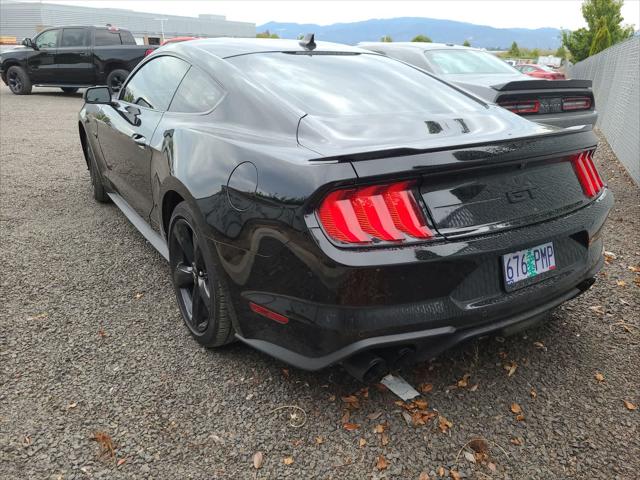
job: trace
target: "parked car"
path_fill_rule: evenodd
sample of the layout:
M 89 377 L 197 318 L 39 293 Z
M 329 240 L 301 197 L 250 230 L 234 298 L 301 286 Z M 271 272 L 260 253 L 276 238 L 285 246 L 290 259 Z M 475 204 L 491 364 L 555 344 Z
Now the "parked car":
M 562 127 L 596 124 L 597 114 L 590 80 L 577 80 L 549 81 L 535 80 L 512 67 L 494 55 L 478 49 L 446 44 L 408 42 L 378 43 L 363 42 L 358 46 L 396 58 L 425 70 L 451 83 L 474 93 L 489 102 L 496 103 L 516 113 L 536 122 Z
M 24 48 L 11 50 L 0 54 L 0 75 L 3 81 L 14 94 L 21 95 L 30 94 L 33 86 L 60 87 L 65 93 L 73 93 L 82 87 L 107 84 L 114 92 L 118 90 L 131 70 L 147 55 L 153 51 L 153 46 L 137 45 L 130 31 L 110 26 L 101 27 L 85 26 L 64 26 L 45 29 L 32 39 L 26 38 L 23 42 Z
M 516 66 L 518 70 L 526 75 L 536 78 L 544 79 L 549 80 L 565 80 L 565 75 L 561 72 L 556 71 L 552 68 L 545 65 L 531 64 L 524 64 Z
M 168 44 L 175 43 L 192 40 L 197 39 L 197 37 L 187 36 L 183 36 L 179 37 L 175 37 L 164 40 L 161 44 L 161 46 L 167 45 Z
M 168 262 L 179 309 L 189 331 L 203 346 L 218 347 L 236 339 L 300 368 L 316 370 L 339 362 L 360 379 L 371 380 L 398 365 L 427 358 L 471 337 L 514 331 L 544 318 L 546 312 L 589 289 L 603 263 L 602 226 L 614 200 L 591 160 L 598 141 L 590 127 L 563 129 L 540 125 L 451 86 L 422 71 L 391 58 L 351 46 L 313 41 L 219 38 L 166 45 L 137 65 L 115 98 L 106 87 L 87 88 L 77 126 L 96 201 L 113 201 Z

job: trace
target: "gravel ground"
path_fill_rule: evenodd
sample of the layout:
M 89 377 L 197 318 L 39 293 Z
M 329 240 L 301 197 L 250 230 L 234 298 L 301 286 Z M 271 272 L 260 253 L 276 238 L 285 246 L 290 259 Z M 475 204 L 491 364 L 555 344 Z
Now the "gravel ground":
M 617 197 L 605 233 L 607 249 L 614 253 L 592 290 L 556 311 L 551 322 L 515 337 L 478 341 L 447 353 L 436 361 L 402 372 L 414 385 L 429 383 L 434 388 L 423 396 L 438 415 L 417 427 L 407 425 L 393 394 L 373 386 L 366 391 L 338 367 L 314 374 L 295 370 L 239 344 L 214 352 L 199 347 L 182 324 L 170 285 L 167 265 L 114 206 L 94 203 L 77 136 L 76 116 L 82 102 L 80 95 L 66 96 L 55 90 L 36 89 L 30 97 L 13 96 L 4 85 L 0 89 L 0 129 L 2 305 L 0 316 L 0 477 L 9 479 L 226 478 L 418 479 L 443 477 L 534 479 L 595 478 L 636 479 L 640 474 L 640 410 L 625 409 L 624 400 L 640 405 L 639 367 L 640 363 L 640 276 L 627 267 L 640 265 L 640 193 L 603 141 L 595 160 Z M 485 437 L 489 449 L 476 460 L 463 445 L 476 436 Z M 262 467 L 256 471 L 252 458 L 257 451 L 263 454 Z M 115 451 L 99 455 L 110 439 Z M 511 412 L 519 404 L 524 421 Z M 343 423 L 354 423 L 355 430 L 344 429 Z

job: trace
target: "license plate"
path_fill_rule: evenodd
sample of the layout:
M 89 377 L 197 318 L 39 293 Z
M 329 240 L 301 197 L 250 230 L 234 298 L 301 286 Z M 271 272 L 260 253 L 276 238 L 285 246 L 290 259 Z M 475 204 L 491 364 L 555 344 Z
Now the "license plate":
M 508 254 L 502 256 L 505 281 L 507 287 L 513 286 L 519 282 L 535 277 L 540 274 L 556 269 L 556 264 L 553 243 L 551 242 L 545 244 Z

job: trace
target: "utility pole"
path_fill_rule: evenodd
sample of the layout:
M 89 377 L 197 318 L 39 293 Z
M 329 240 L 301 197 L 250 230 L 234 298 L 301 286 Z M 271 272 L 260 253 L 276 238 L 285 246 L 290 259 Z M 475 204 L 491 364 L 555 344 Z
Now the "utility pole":
M 165 39 L 164 34 L 164 22 L 168 20 L 167 18 L 156 18 L 153 20 L 160 21 L 161 23 L 161 35 L 162 41 L 163 43 Z

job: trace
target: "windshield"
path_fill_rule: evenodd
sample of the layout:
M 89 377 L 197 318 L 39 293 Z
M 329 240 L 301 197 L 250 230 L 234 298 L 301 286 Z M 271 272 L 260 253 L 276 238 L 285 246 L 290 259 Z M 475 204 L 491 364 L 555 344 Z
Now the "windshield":
M 425 51 L 426 58 L 432 66 L 435 72 L 439 74 L 510 74 L 519 73 L 517 70 L 492 54 L 486 52 L 474 50 L 454 49 L 447 50 L 429 50 Z
M 242 55 L 226 59 L 245 73 L 253 81 L 307 113 L 321 115 L 348 115 L 397 114 L 403 112 L 456 113 L 463 111 L 475 111 L 481 108 L 481 104 L 447 85 L 414 68 L 384 56 L 372 54 L 330 53 L 296 54 L 273 52 Z

